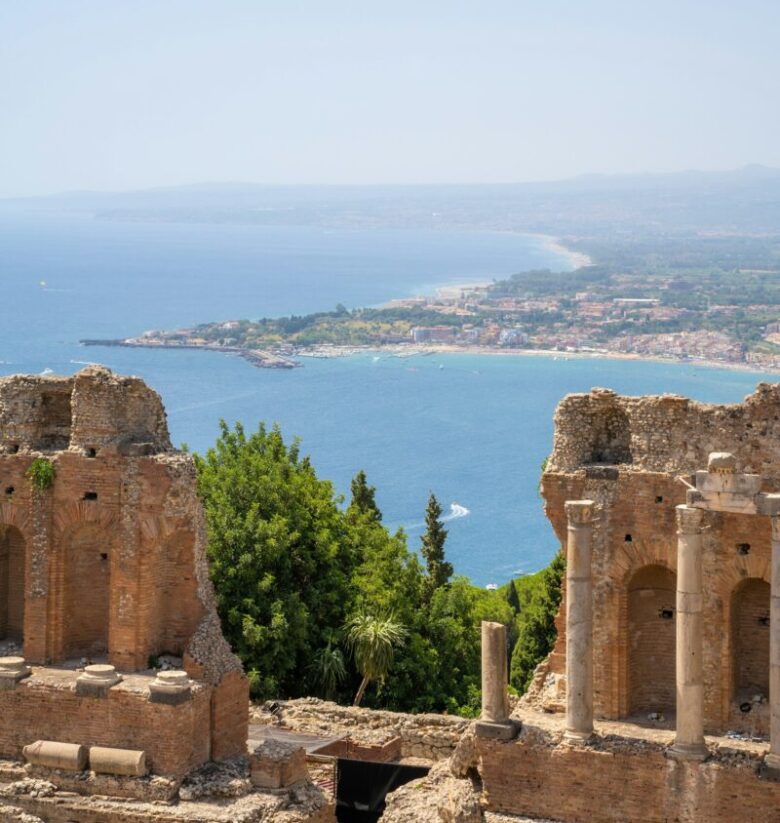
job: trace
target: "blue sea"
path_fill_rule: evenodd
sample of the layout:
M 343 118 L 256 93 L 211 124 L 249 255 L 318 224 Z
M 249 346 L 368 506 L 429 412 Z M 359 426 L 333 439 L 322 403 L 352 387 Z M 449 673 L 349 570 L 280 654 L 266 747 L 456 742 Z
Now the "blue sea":
M 684 365 L 589 359 L 452 354 L 399 358 L 378 352 L 331 360 L 305 359 L 305 367 L 291 371 L 257 370 L 241 359 L 217 353 L 81 347 L 78 339 L 128 336 L 153 328 L 171 328 L 213 320 L 267 316 L 378 304 L 389 299 L 428 291 L 437 285 L 497 278 L 532 268 L 565 269 L 569 263 L 549 251 L 540 240 L 522 235 L 402 229 L 323 230 L 316 228 L 122 223 L 94 220 L 91 215 L 0 212 L 0 373 L 71 373 L 89 362 L 101 362 L 120 372 L 140 375 L 163 395 L 174 441 L 203 451 L 215 441 L 220 417 L 253 428 L 261 421 L 280 424 L 287 438 L 299 437 L 319 473 L 345 493 L 356 470 L 365 469 L 389 527 L 404 527 L 416 549 L 428 494 L 433 490 L 447 511 L 448 553 L 456 571 L 483 585 L 543 567 L 558 547 L 544 514 L 537 489 L 541 464 L 551 447 L 553 410 L 565 393 L 604 385 L 629 394 L 673 392 L 712 402 L 735 402 L 751 391 L 762 375 Z

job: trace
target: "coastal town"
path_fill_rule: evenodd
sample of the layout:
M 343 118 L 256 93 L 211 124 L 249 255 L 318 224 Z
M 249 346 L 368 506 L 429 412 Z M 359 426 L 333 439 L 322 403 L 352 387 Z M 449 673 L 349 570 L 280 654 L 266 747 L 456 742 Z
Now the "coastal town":
M 591 263 L 567 273 L 528 272 L 500 281 L 443 287 L 433 296 L 417 296 L 394 300 L 381 307 L 349 310 L 340 304 L 334 311 L 287 318 L 221 321 L 173 330 L 151 330 L 130 338 L 114 340 L 83 340 L 83 344 L 159 348 L 194 348 L 238 354 L 259 368 L 292 368 L 301 365 L 300 357 L 335 357 L 363 350 L 387 349 L 401 355 L 438 351 L 523 352 L 549 352 L 598 356 L 657 358 L 679 361 L 708 362 L 773 371 L 780 369 L 780 294 L 775 294 L 776 271 L 738 271 L 744 286 L 736 292 L 722 288 L 719 274 L 625 275 Z

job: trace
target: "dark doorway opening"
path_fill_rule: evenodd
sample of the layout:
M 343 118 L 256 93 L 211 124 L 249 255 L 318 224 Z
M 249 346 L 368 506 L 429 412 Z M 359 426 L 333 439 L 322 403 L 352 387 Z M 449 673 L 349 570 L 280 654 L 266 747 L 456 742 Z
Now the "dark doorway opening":
M 430 767 L 400 765 L 396 763 L 379 763 L 339 758 L 337 762 L 336 794 L 337 800 L 337 820 L 341 823 L 374 823 L 378 820 L 385 808 L 385 798 L 389 793 L 408 782 L 426 776 Z

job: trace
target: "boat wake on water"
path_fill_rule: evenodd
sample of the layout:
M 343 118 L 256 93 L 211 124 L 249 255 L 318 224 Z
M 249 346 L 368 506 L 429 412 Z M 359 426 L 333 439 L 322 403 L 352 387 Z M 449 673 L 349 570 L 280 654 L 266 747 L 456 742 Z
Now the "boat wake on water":
M 448 522 L 465 517 L 471 514 L 471 510 L 455 502 L 450 504 L 450 509 L 449 513 L 440 518 L 442 522 Z M 421 530 L 425 528 L 425 522 L 419 521 L 411 523 L 402 523 L 398 524 L 407 532 L 413 532 L 417 530 Z M 388 524 L 391 529 L 396 526 L 393 524 Z
M 468 516 L 471 513 L 469 509 L 457 503 L 454 502 L 450 504 L 450 513 L 442 518 L 444 522 Z

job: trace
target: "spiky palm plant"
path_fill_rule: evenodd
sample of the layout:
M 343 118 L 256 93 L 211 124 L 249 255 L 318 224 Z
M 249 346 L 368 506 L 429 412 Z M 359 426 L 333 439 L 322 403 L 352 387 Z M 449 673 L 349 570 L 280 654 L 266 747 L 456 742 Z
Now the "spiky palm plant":
M 331 699 L 339 686 L 346 676 L 346 669 L 342 652 L 329 641 L 327 645 L 316 653 L 312 662 L 313 673 L 317 683 L 322 687 L 325 697 Z
M 386 617 L 378 617 L 367 614 L 360 614 L 353 618 L 345 627 L 348 647 L 352 653 L 359 672 L 363 677 L 353 702 L 353 706 L 358 706 L 363 698 L 366 688 L 371 681 L 382 681 L 386 676 L 392 664 L 396 647 L 404 643 L 407 632 L 403 625 L 394 620 L 392 616 Z

